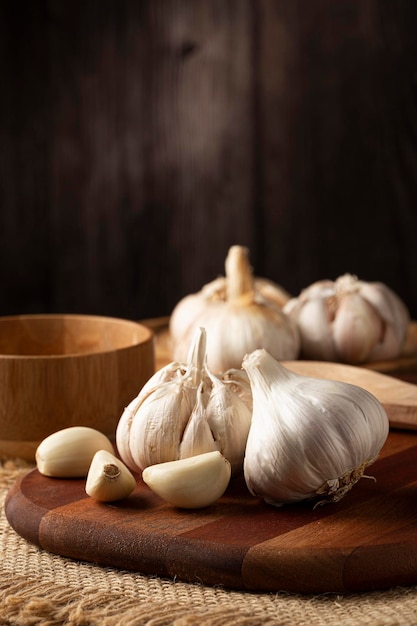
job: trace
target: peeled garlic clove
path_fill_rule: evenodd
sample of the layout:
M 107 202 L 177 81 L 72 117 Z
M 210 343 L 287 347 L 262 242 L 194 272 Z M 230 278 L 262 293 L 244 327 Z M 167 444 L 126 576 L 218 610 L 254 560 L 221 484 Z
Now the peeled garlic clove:
M 200 508 L 208 506 L 217 501 L 224 493 L 229 483 L 231 475 L 231 466 L 227 459 L 218 451 L 214 451 L 187 458 L 147 467 L 142 474 L 143 480 L 150 488 L 154 492 L 164 500 L 174 506 L 182 508 Z
M 318 379 L 297 375 L 283 366 L 264 350 L 258 350 L 245 358 L 243 365 L 251 383 L 253 399 L 253 409 L 252 422 L 247 442 L 244 466 L 245 479 L 250 492 L 277 506 L 306 499 L 318 499 L 322 501 L 339 501 L 363 475 L 365 468 L 376 459 L 388 435 L 389 425 L 387 414 L 377 399 L 367 391 L 357 386 L 341 382 Z
M 108 438 L 98 430 L 83 426 L 74 426 L 54 432 L 43 440 L 37 448 L 35 455 L 38 471 L 45 476 L 58 477 L 83 477 L 87 476 L 91 462 L 96 452 L 103 449 L 114 454 L 114 447 Z
M 98 501 L 105 502 L 110 502 L 122 499 L 127 497 L 132 493 L 136 486 L 136 480 L 127 467 L 113 454 L 106 450 L 99 450 L 93 457 L 88 473 L 85 488 L 87 495 Z

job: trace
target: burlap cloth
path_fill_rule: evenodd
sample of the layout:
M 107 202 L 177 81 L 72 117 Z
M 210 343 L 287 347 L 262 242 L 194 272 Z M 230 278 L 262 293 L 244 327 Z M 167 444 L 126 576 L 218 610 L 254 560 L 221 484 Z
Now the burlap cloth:
M 370 626 L 417 625 L 417 587 L 397 588 L 387 591 L 358 594 L 341 594 L 300 595 L 284 593 L 245 593 L 143 576 L 139 574 L 91 565 L 52 555 L 30 544 L 15 533 L 8 523 L 4 513 L 4 499 L 8 489 L 22 472 L 27 472 L 30 466 L 21 461 L 8 460 L 0 463 L 0 493 L 1 501 L 0 542 L 2 554 L 0 588 L 0 625 L 25 625 L 140 626 L 270 626 L 274 625 L 319 626 Z

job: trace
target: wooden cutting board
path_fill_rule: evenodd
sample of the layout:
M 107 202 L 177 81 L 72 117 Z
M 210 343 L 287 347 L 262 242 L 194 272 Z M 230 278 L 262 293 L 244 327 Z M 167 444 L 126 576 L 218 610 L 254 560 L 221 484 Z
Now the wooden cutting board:
M 379 459 L 369 470 L 375 480 L 363 478 L 342 501 L 313 509 L 312 503 L 301 503 L 276 509 L 249 495 L 242 479 L 235 479 L 226 494 L 213 506 L 200 510 L 180 510 L 165 504 L 139 480 L 134 494 L 125 500 L 112 504 L 97 503 L 85 495 L 83 480 L 46 478 L 33 470 L 15 484 L 8 494 L 4 510 L 10 524 L 22 537 L 48 551 L 71 558 L 143 573 L 234 589 L 255 591 L 336 592 L 380 589 L 417 583 L 417 433 L 391 432 Z

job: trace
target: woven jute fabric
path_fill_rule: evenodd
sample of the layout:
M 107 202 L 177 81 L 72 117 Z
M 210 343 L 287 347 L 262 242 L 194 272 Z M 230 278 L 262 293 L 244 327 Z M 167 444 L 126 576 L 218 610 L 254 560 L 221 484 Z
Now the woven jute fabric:
M 0 625 L 24 626 L 28 625 L 113 626 L 361 626 L 417 626 L 417 587 L 399 588 L 371 593 L 303 595 L 284 593 L 246 593 L 144 576 L 140 574 L 91 565 L 47 553 L 18 536 L 8 523 L 4 513 L 4 499 L 8 489 L 20 475 L 31 468 L 23 462 L 7 460 L 0 464 L 0 486 L 1 508 L 0 531 L 1 570 L 0 585 Z

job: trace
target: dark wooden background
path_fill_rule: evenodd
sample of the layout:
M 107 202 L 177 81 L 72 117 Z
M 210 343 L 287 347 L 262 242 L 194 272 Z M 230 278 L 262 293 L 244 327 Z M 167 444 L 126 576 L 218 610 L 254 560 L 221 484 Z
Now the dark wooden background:
M 78 312 L 137 318 L 168 314 L 180 298 L 222 273 L 228 246 L 237 243 L 248 246 L 256 273 L 277 281 L 295 295 L 313 281 L 351 272 L 366 280 L 383 280 L 405 299 L 413 316 L 417 316 L 417 1 L 409 0 L 5 0 L 0 1 L 0 286 L 0 313 Z

